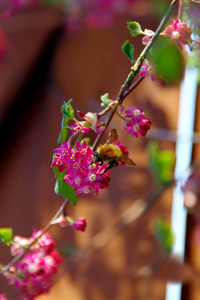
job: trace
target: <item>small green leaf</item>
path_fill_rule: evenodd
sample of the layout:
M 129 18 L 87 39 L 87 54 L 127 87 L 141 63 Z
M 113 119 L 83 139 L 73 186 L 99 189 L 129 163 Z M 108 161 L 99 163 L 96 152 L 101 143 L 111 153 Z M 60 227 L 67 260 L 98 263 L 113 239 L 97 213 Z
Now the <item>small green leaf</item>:
M 105 93 L 104 95 L 101 95 L 100 99 L 101 97 L 101 103 L 102 101 L 101 106 L 103 106 L 108 107 L 108 103 L 107 100 L 111 98 L 109 98 L 109 93 Z
M 74 189 L 67 183 L 69 182 L 63 181 L 63 179 L 65 175 L 65 171 L 61 172 L 59 172 L 58 167 L 53 167 L 56 179 L 55 187 L 54 190 L 57 195 L 62 194 L 64 198 L 67 198 L 71 204 L 75 206 L 78 198 L 75 194 Z
M 122 45 L 121 49 L 122 47 L 122 50 L 131 61 L 132 64 L 134 60 L 134 49 L 133 45 L 129 44 L 129 40 L 128 40 Z
M 13 232 L 11 228 L 0 228 L 0 241 L 8 246 L 10 246 L 13 236 Z
M 61 129 L 58 140 L 57 141 L 60 145 L 62 142 L 67 140 L 67 131 L 68 131 L 66 126 L 67 126 L 69 120 L 73 118 L 74 116 L 74 111 L 72 105 L 70 104 L 72 101 L 72 99 L 71 98 L 68 102 L 63 104 L 61 108 L 61 111 L 63 115 L 61 126 Z
M 139 23 L 134 21 L 135 22 L 127 22 L 127 26 L 130 32 L 130 33 L 133 37 L 137 36 L 141 34 L 143 34 L 143 32 Z
M 155 224 L 155 233 L 156 237 L 160 244 L 163 250 L 168 254 L 170 254 L 173 248 L 174 242 L 174 235 L 170 227 L 166 221 L 162 220 L 157 220 Z
M 64 116 L 69 118 L 73 118 L 74 116 L 74 111 L 72 105 L 69 103 L 71 103 L 73 99 L 70 99 L 68 102 L 63 104 L 61 108 L 61 111 Z

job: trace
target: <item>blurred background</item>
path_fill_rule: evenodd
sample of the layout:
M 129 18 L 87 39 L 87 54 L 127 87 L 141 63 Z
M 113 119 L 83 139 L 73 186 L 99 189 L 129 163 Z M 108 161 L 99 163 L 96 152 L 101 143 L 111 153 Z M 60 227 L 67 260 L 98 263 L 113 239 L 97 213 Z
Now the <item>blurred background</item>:
M 37 0 L 1 2 L 0 39 L 0 119 L 1 149 L 0 164 L 1 168 L 0 193 L 1 204 L 0 215 L 0 227 L 12 227 L 15 235 L 31 236 L 33 227 L 42 228 L 48 223 L 64 199 L 54 193 L 55 178 L 51 167 L 52 155 L 56 147 L 62 118 L 61 109 L 63 102 L 73 98 L 74 111 L 79 110 L 85 113 L 89 111 L 100 111 L 100 96 L 108 92 L 111 99 L 115 99 L 130 70 L 131 63 L 121 50 L 121 45 L 127 40 L 134 44 L 135 59 L 143 48 L 140 36 L 133 39 L 127 29 L 126 21 L 137 21 L 144 28 L 155 30 L 168 6 L 171 1 L 114 1 L 102 1 L 102 4 L 94 8 L 90 1 L 66 1 L 66 3 L 45 1 L 38 3 Z M 159 261 L 160 249 L 154 233 L 155 220 L 163 217 L 170 225 L 173 193 L 172 187 L 165 190 L 155 203 L 143 216 L 120 232 L 104 247 L 98 251 L 92 251 L 81 259 L 76 256 L 78 249 L 86 249 L 95 235 L 114 222 L 138 199 L 149 195 L 155 185 L 148 162 L 147 146 L 151 139 L 157 140 L 157 136 L 142 138 L 131 137 L 124 129 L 120 119 L 116 116 L 108 129 L 116 128 L 123 144 L 127 146 L 130 156 L 136 163 L 136 167 L 132 168 L 128 166 L 111 169 L 111 182 L 109 188 L 101 191 L 98 197 L 92 195 L 79 197 L 76 207 L 68 206 L 66 212 L 75 219 L 84 216 L 87 220 L 87 229 L 85 233 L 75 232 L 70 227 L 64 228 L 55 227 L 50 231 L 64 260 L 57 282 L 48 295 L 37 299 L 106 300 L 160 300 L 165 299 L 167 281 L 177 282 L 182 281 L 182 299 L 197 300 L 200 296 L 200 262 L 199 225 L 192 216 L 188 214 L 185 248 L 185 264 L 176 257 L 172 257 Z M 143 109 L 152 123 L 152 128 L 176 131 L 179 111 L 180 83 L 184 75 L 185 55 L 179 53 L 179 79 L 168 76 L 166 86 L 162 87 L 147 78 L 126 98 L 125 106 L 132 105 Z M 5 293 L 10 299 L 14 299 L 16 288 L 8 286 L 3 276 L 0 280 L 0 292 Z M 200 98 L 197 91 L 194 132 L 200 132 Z M 175 150 L 177 140 L 161 138 L 160 145 L 161 149 Z M 11 258 L 5 245 L 1 245 L 0 250 L 1 263 L 7 263 Z M 200 148 L 197 143 L 193 146 L 192 161 L 197 161 L 200 156 Z M 149 265 L 154 267 L 152 273 L 137 273 L 141 268 Z M 96 138 L 93 132 L 90 139 Z

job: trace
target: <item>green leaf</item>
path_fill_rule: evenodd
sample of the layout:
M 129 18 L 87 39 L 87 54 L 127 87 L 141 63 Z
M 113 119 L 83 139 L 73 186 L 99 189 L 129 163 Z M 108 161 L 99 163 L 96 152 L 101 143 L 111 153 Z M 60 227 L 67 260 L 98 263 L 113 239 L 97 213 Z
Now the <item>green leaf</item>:
M 131 35 L 133 36 L 131 37 L 139 36 L 137 35 L 143 34 L 143 32 L 139 23 L 134 21 L 135 22 L 127 22 L 127 26 L 129 30 Z
M 71 204 L 75 206 L 78 198 L 75 194 L 75 193 L 74 189 L 70 186 L 68 182 L 64 181 L 63 180 L 63 179 L 65 175 L 65 171 L 61 172 L 63 173 L 59 172 L 59 171 L 58 167 L 53 167 L 56 179 L 55 187 L 54 190 L 57 195 L 62 194 L 64 198 L 67 198 Z
M 169 150 L 162 150 L 161 152 L 160 148 L 159 143 L 155 141 L 152 141 L 148 143 L 148 150 L 149 162 L 150 168 L 154 176 L 156 181 L 162 186 L 166 186 L 173 180 L 174 174 L 175 159 L 175 155 L 173 151 Z
M 61 124 L 61 129 L 58 140 L 56 141 L 60 144 L 64 141 L 68 140 L 67 139 L 67 131 L 68 131 L 66 126 L 67 126 L 69 120 L 74 118 L 74 111 L 72 105 L 70 104 L 72 101 L 72 99 L 71 98 L 68 102 L 63 104 L 61 108 L 61 113 L 62 111 L 63 116 Z
M 69 118 L 73 118 L 74 116 L 74 111 L 72 105 L 69 103 L 71 103 L 73 99 L 70 99 L 68 102 L 63 104 L 61 108 L 61 111 L 64 116 Z
M 0 241 L 8 246 L 10 246 L 13 236 L 13 232 L 11 228 L 0 228 Z
M 59 137 L 57 141 L 57 143 L 61 144 L 62 142 L 67 140 L 67 131 L 68 131 L 66 127 L 65 127 L 61 129 Z
M 129 40 L 128 40 L 122 45 L 121 49 L 122 47 L 122 50 L 131 61 L 132 64 L 134 60 L 134 49 L 133 45 L 129 44 Z
M 174 235 L 170 227 L 166 221 L 162 220 L 157 220 L 155 224 L 155 233 L 156 237 L 160 244 L 163 250 L 168 254 L 170 254 L 173 248 L 174 242 Z
M 108 107 L 108 103 L 107 100 L 110 99 L 109 94 L 110 93 L 105 93 L 104 95 L 101 95 L 100 99 L 101 97 L 101 103 L 102 101 L 101 106 L 103 106 Z
M 161 77 L 166 84 L 172 84 L 179 83 L 181 80 L 184 74 L 184 60 L 182 54 L 179 50 L 177 46 L 174 44 L 170 44 L 169 42 L 169 38 L 162 36 L 160 36 L 155 42 L 151 50 L 152 57 L 150 57 L 154 64 L 160 77 Z

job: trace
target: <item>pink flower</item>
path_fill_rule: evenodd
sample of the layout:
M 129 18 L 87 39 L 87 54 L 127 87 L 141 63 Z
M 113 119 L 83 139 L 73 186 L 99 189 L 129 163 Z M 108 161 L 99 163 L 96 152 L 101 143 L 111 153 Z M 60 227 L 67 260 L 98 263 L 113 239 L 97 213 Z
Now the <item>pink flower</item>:
M 72 124 L 72 128 L 70 129 L 74 135 L 74 133 L 76 133 L 80 134 L 85 133 L 87 133 L 91 130 L 87 127 L 84 127 L 84 123 L 82 122 L 77 122 L 79 123 L 74 123 Z
M 146 29 L 144 31 L 144 35 L 145 35 L 142 39 L 142 43 L 143 45 L 147 45 L 153 36 L 154 35 L 154 31 Z
M 182 22 L 181 23 L 178 19 L 174 19 L 171 17 L 170 19 L 171 25 L 168 26 L 161 35 L 165 36 L 170 37 L 170 43 L 171 43 L 175 42 L 180 49 L 181 51 L 182 49 L 182 45 L 184 45 L 188 44 L 191 40 L 192 29 L 186 23 Z
M 8 299 L 5 294 L 0 294 L 0 300 L 8 300 Z
M 3 272 L 9 284 L 15 285 L 19 290 L 21 295 L 21 299 L 33 299 L 38 296 L 47 293 L 52 286 L 59 266 L 62 260 L 61 256 L 55 248 L 54 242 L 51 237 L 48 233 L 44 233 L 40 239 L 30 248 L 28 253 L 26 253 L 22 259 L 9 269 L 9 271 Z M 41 231 L 34 230 L 32 237 L 24 240 L 32 241 L 34 239 L 39 235 Z M 23 241 L 23 238 L 17 239 L 20 243 Z
M 145 59 L 142 64 L 140 71 L 140 76 L 142 77 L 146 77 L 148 74 L 149 76 L 152 81 L 156 81 L 158 83 L 163 86 L 165 86 L 165 83 L 159 78 L 158 78 L 156 73 L 157 73 L 155 68 L 151 62 L 146 59 Z
M 51 224 L 58 224 L 62 227 L 64 227 L 68 225 L 79 231 L 84 232 L 86 227 L 86 219 L 83 217 L 80 218 L 75 221 L 69 216 L 64 216 L 66 215 L 62 214 Z
M 80 117 L 81 117 L 86 120 L 85 124 L 84 124 L 85 126 L 90 128 L 94 131 L 99 134 L 99 133 L 103 132 L 105 128 L 105 124 L 102 122 L 98 121 L 99 115 L 98 117 L 98 113 L 95 113 L 89 112 L 85 114 L 79 111 L 78 112 Z
M 126 129 L 129 133 L 130 134 L 136 136 L 134 137 L 142 136 L 142 137 L 146 135 L 147 132 L 150 128 L 151 123 L 150 119 L 146 118 L 145 119 L 145 115 L 142 109 L 138 109 L 132 106 L 131 106 L 124 112 L 126 113 L 125 118 L 125 125 L 126 123 L 125 131 Z
M 72 149 L 65 141 L 61 145 L 62 148 L 58 148 L 54 151 L 57 155 L 54 159 L 52 166 L 56 166 L 58 161 L 61 161 L 59 165 L 63 167 L 59 169 L 60 173 L 64 167 L 65 175 L 63 180 L 68 182 L 75 190 L 75 194 L 80 193 L 87 194 L 93 191 L 97 196 L 100 189 L 107 188 L 110 181 L 109 175 L 109 171 L 104 174 L 107 165 L 103 165 L 99 166 L 95 164 L 91 164 L 93 159 L 94 153 L 90 147 L 87 147 L 85 140 L 81 146 L 79 142 L 77 142 L 77 149 Z
M 87 223 L 86 225 L 86 219 L 83 217 L 82 217 L 78 219 L 69 225 L 78 231 L 85 232 L 86 227 Z

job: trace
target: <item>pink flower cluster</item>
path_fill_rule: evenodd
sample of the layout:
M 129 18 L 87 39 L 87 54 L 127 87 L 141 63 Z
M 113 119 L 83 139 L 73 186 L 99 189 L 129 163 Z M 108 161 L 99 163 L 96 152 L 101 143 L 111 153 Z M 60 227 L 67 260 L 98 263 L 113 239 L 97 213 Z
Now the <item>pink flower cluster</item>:
M 48 293 L 54 282 L 55 276 L 62 259 L 60 255 L 56 249 L 54 242 L 49 234 L 45 233 L 38 240 L 29 250 L 23 257 L 22 260 L 19 261 L 7 271 L 4 274 L 9 284 L 15 285 L 20 291 L 20 299 L 24 299 L 31 300 L 38 296 L 43 294 Z M 25 238 L 16 236 L 14 239 L 15 243 L 11 248 L 12 255 L 16 256 L 24 246 L 30 243 L 40 235 L 41 231 L 34 230 L 32 237 L 27 239 Z
M 170 20 L 171 24 L 160 34 L 164 36 L 170 37 L 170 41 L 171 43 L 175 42 L 180 49 L 181 51 L 182 49 L 182 45 L 184 45 L 188 44 L 191 40 L 192 29 L 186 23 L 182 22 L 177 19 L 173 19 L 171 16 Z
M 97 196 L 100 189 L 107 188 L 110 181 L 110 177 L 109 176 L 110 172 L 108 171 L 104 173 L 107 165 L 103 165 L 91 164 L 94 153 L 90 147 L 87 147 L 85 140 L 81 145 L 78 141 L 76 150 L 66 142 L 62 142 L 61 148 L 57 148 L 53 151 L 56 155 L 52 164 L 53 167 L 59 167 L 59 172 L 63 172 L 65 169 L 65 176 L 63 180 L 68 182 L 75 190 L 75 194 L 81 193 L 86 194 L 90 193 L 91 189 Z
M 151 123 L 150 119 L 145 117 L 145 114 L 142 109 L 138 109 L 132 106 L 129 106 L 129 109 L 125 110 L 126 115 L 125 116 L 125 125 L 126 123 L 125 131 L 126 129 L 129 133 L 130 134 L 136 136 L 134 137 L 142 136 L 142 137 L 146 135 L 147 131 L 150 129 Z

